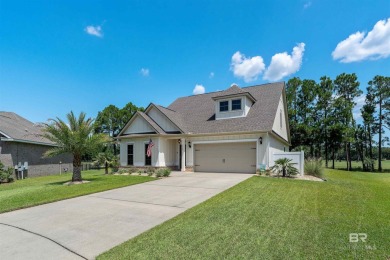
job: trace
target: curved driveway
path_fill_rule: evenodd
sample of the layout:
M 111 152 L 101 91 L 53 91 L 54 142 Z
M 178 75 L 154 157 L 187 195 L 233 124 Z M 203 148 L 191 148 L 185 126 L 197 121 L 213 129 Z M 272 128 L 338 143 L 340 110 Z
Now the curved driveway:
M 113 247 L 148 230 L 252 176 L 251 174 L 213 173 L 187 173 L 173 172 L 171 177 L 154 181 L 84 196 L 11 212 L 0 214 L 0 237 L 1 259 L 91 259 Z

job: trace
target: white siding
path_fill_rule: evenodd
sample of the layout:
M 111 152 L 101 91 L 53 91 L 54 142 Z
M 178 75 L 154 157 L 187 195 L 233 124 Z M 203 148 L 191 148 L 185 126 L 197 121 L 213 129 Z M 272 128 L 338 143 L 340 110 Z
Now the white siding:
M 245 117 L 249 111 L 249 110 L 252 105 L 252 101 L 250 100 L 245 96 L 241 97 L 238 97 L 226 99 L 216 100 L 215 102 L 215 106 L 216 120 L 223 119 L 241 117 Z M 229 103 L 229 111 L 220 112 L 219 109 L 219 103 L 222 101 L 228 101 Z M 241 110 L 231 110 L 232 106 L 232 105 L 231 101 L 237 99 L 241 99 Z
M 250 109 L 253 104 L 253 103 L 249 98 L 245 98 L 245 115 L 247 115 Z
M 134 166 L 145 166 L 145 149 L 144 145 L 149 143 L 149 138 L 133 138 L 131 139 L 122 139 L 120 142 L 120 165 L 123 166 L 128 166 L 127 161 L 127 145 L 129 144 L 133 144 L 134 146 Z M 158 138 L 152 138 L 154 145 L 152 149 L 152 161 L 151 166 L 158 166 L 157 161 L 158 163 L 159 155 L 158 151 L 160 143 L 159 142 Z
M 277 111 L 275 117 L 273 125 L 273 131 L 286 140 L 288 140 L 286 114 L 285 115 L 284 102 L 283 95 L 281 95 L 279 102 Z M 281 123 L 282 121 L 282 125 Z
M 288 151 L 288 146 L 285 145 L 280 141 L 272 136 L 268 135 L 269 141 L 269 157 L 267 158 L 273 158 L 273 154 L 276 153 L 285 152 L 283 151 Z M 274 165 L 274 161 L 273 160 L 269 160 L 269 167 L 273 166 Z
M 128 134 L 141 133 L 155 132 L 155 131 L 146 120 L 137 115 L 136 116 L 135 118 L 130 125 L 124 132 L 124 134 Z
M 171 139 L 159 138 L 160 147 L 159 154 L 159 161 L 157 166 L 163 167 L 168 166 L 173 166 L 177 165 L 177 159 L 176 159 L 178 152 L 178 143 L 176 139 Z
M 157 108 L 152 107 L 147 113 L 147 115 L 153 119 L 163 130 L 168 132 L 173 131 L 180 131 L 166 116 L 156 109 Z

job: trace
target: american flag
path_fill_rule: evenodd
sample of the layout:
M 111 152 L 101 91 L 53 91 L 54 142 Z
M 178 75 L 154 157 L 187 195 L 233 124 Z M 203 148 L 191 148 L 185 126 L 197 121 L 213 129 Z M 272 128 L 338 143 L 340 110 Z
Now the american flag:
M 147 156 L 150 157 L 151 157 L 152 152 L 152 148 L 154 145 L 154 144 L 150 138 L 149 144 L 147 148 Z

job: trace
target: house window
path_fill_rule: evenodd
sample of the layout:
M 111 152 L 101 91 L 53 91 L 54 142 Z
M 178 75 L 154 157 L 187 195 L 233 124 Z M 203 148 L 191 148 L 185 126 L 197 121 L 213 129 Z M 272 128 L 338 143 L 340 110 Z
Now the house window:
M 148 157 L 147 155 L 148 145 L 150 144 L 145 144 L 145 166 L 150 166 L 151 164 L 152 156 Z
M 241 110 L 241 99 L 235 99 L 233 100 L 232 101 L 232 110 Z
M 127 164 L 130 165 L 134 165 L 134 146 L 133 144 L 129 144 L 127 147 Z
M 283 126 L 283 121 L 282 114 L 282 110 L 280 110 L 280 128 L 284 127 Z
M 228 111 L 229 109 L 229 102 L 227 101 L 221 101 L 219 104 L 220 112 Z

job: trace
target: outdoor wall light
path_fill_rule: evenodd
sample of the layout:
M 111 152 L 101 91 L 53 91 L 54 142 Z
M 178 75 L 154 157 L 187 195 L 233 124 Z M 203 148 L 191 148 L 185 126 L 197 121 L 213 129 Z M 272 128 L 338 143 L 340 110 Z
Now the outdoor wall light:
M 191 147 L 191 142 L 189 140 L 188 145 L 190 149 Z
M 181 139 L 178 139 L 178 143 L 181 144 Z
M 259 143 L 262 144 L 262 137 L 259 138 Z

